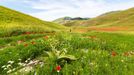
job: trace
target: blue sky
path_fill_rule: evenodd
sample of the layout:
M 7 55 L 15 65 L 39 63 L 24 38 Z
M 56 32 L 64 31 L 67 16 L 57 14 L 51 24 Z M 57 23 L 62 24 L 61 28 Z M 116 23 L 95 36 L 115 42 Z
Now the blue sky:
M 128 9 L 129 8 L 134 7 L 134 0 L 0 0 L 0 5 L 8 7 L 22 12 L 36 17 L 41 19 L 44 20 L 50 21 L 58 18 L 66 16 L 75 17 L 95 17 L 106 12 L 120 10 Z

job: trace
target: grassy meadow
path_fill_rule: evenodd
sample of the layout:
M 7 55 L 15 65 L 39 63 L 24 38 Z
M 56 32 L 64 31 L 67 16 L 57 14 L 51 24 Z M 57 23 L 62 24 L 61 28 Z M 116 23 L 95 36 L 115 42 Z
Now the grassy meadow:
M 20 74 L 31 75 L 60 75 L 93 75 L 133 75 L 134 73 L 134 68 L 133 70 L 134 64 L 134 50 L 133 41 L 134 35 L 124 34 L 110 33 L 102 32 L 98 32 L 78 33 L 70 33 L 64 32 L 64 34 L 59 32 L 60 33 L 56 33 L 32 34 L 28 34 L 16 36 L 12 36 L 7 38 L 1 38 L 1 45 L 3 45 L 0 50 L 0 67 L 1 65 L 0 72 L 1 74 L 22 75 Z M 60 65 L 60 69 L 58 73 L 56 66 Z

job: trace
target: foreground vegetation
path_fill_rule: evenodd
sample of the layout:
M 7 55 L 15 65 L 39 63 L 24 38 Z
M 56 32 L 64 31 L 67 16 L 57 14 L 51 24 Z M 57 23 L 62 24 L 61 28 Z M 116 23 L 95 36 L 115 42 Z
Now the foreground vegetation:
M 33 74 L 40 75 L 69 75 L 87 75 L 91 74 L 96 75 L 133 75 L 134 73 L 133 67 L 134 67 L 134 51 L 133 41 L 134 35 L 121 34 L 111 33 L 91 32 L 82 34 L 74 33 L 58 33 L 46 34 L 48 33 L 40 34 L 30 34 L 15 36 L 10 37 L 10 40 L 12 39 L 12 41 L 5 41 L 7 42 L 2 43 L 3 47 L 1 47 L 0 52 L 0 67 L 1 65 L 0 72 L 1 74 L 22 75 L 20 74 L 31 75 L 35 75 Z M 30 39 L 28 38 L 26 37 L 30 37 Z M 2 39 L 5 40 L 5 38 Z

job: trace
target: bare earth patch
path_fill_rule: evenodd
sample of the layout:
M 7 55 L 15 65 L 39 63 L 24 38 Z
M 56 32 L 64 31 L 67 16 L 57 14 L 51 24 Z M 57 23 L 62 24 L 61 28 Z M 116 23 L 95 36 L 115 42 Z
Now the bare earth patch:
M 90 31 L 95 31 L 93 30 L 97 31 L 101 31 L 110 32 L 122 31 L 126 31 L 130 28 L 126 27 L 107 27 L 103 28 L 97 27 L 91 27 L 87 28 L 78 28 L 74 29 L 74 32 L 84 33 Z
M 124 31 L 129 29 L 125 27 L 113 27 L 101 28 L 93 27 L 88 29 L 90 30 L 103 31 Z

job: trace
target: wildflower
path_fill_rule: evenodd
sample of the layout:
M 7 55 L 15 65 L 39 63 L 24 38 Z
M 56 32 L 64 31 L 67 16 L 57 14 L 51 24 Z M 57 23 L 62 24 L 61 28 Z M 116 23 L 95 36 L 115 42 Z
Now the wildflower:
M 124 62 L 124 60 L 121 60 L 121 62 Z
M 25 63 L 28 63 L 28 60 L 26 60 Z
M 46 39 L 48 39 L 48 36 L 43 37 Z
M 29 32 L 25 32 L 25 34 L 32 34 Z
M 10 63 L 8 66 L 7 64 L 7 68 L 11 67 Z
M 130 51 L 130 54 L 133 55 L 134 55 L 134 51 Z
M 21 66 L 24 64 L 20 62 L 20 63 L 17 64 Z
M 93 63 L 90 63 L 90 65 L 94 65 L 96 63 L 91 62 Z
M 19 62 L 21 63 L 18 63 L 19 66 L 26 66 L 26 64 Z
M 35 72 L 34 75 L 37 75 L 37 72 Z
M 6 44 L 9 46 L 11 46 L 11 44 Z
M 116 56 L 118 54 L 116 52 L 112 51 L 112 56 Z
M 5 68 L 7 66 L 4 65 L 0 68 Z
M 21 59 L 17 59 L 20 61 L 21 61 Z
M 129 54 L 130 53 L 126 52 L 125 51 L 124 56 L 129 56 Z
M 4 70 L 7 70 L 7 68 L 4 68 Z
M 13 70 L 8 70 L 7 73 L 11 73 L 12 71 Z
M 43 62 L 39 62 L 41 68 L 42 66 L 43 68 L 44 64 Z
M 91 39 L 95 39 L 97 37 L 95 36 L 90 36 Z
M 26 59 L 29 61 L 30 61 L 31 58 Z
M 13 61 L 8 61 L 9 64 L 13 64 L 15 62 Z
M 13 68 L 12 71 L 15 71 L 17 69 Z
M 29 46 L 27 45 L 29 44 L 24 44 L 25 47 Z
M 34 41 L 30 43 L 34 45 L 36 43 Z
M 23 40 L 16 41 L 18 42 L 16 43 L 20 44 L 24 42 Z
M 75 73 L 77 72 L 73 71 L 73 75 L 77 74 Z
M 59 64 L 56 68 L 57 72 L 60 72 L 61 68 L 61 66 Z

